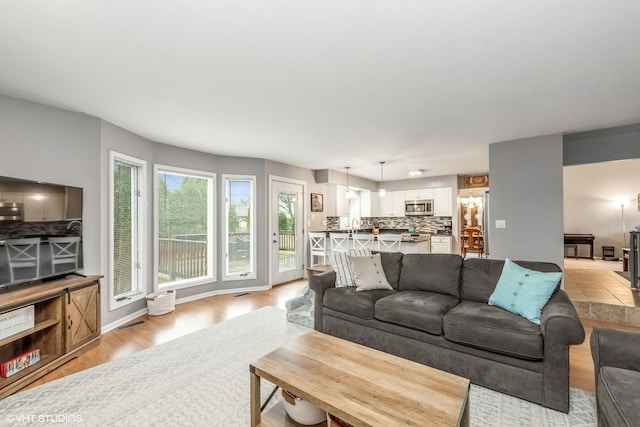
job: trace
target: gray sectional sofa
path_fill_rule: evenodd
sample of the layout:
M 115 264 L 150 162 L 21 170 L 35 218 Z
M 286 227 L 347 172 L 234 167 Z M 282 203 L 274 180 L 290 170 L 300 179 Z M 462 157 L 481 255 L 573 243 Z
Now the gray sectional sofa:
M 381 252 L 381 261 L 385 276 L 393 289 L 357 292 L 355 287 L 335 287 L 336 273 L 332 271 L 313 276 L 309 283 L 315 294 L 315 329 L 320 331 L 468 378 L 474 383 L 564 412 L 569 411 L 569 346 L 583 343 L 586 334 L 576 311 L 566 294 L 558 286 L 543 309 L 539 325 L 501 308 L 487 304 L 501 274 L 504 260 L 467 259 L 451 254 L 406 254 Z M 553 263 L 517 261 L 520 266 L 541 272 L 557 272 L 561 269 Z
M 598 421 L 598 427 L 628 427 L 640 425 L 640 332 L 603 328 L 593 328 L 590 340 L 596 384 L 596 394 Z

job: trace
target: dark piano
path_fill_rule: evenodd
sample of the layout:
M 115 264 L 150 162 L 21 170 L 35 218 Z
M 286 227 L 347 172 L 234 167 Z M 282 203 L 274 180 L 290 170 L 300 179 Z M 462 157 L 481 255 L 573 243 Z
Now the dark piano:
M 593 234 L 568 234 L 564 233 L 564 245 L 570 244 L 577 245 L 589 245 L 590 250 L 590 254 L 589 258 L 593 260 L 593 255 L 594 251 L 593 248 L 594 238 Z

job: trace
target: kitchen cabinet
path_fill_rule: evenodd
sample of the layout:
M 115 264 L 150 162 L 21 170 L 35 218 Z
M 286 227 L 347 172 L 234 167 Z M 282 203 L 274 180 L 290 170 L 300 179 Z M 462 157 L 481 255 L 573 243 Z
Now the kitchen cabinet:
M 379 200 L 380 198 L 377 192 L 366 190 L 362 190 L 360 193 L 360 217 L 375 217 L 379 216 Z
M 431 253 L 437 253 L 450 254 L 452 251 L 452 240 L 451 236 L 431 236 Z
M 61 193 L 47 193 L 43 194 L 37 193 L 24 193 L 24 221 L 27 222 L 50 221 L 59 221 L 64 219 L 65 201 L 65 195 Z
M 21 192 L 0 192 L 0 203 L 23 203 L 23 193 Z
M 405 200 L 430 200 L 434 198 L 434 189 L 430 188 L 424 188 L 426 189 L 409 190 L 405 190 Z
M 433 196 L 434 204 L 433 208 L 434 216 L 452 216 L 452 187 L 446 187 L 442 188 L 433 188 Z
M 385 196 L 380 198 L 380 217 L 403 217 L 404 215 L 405 191 L 388 191 Z
M 350 212 L 350 206 L 349 199 L 346 198 L 347 187 L 342 185 L 336 185 L 335 200 L 335 211 L 333 216 L 344 217 L 348 217 Z

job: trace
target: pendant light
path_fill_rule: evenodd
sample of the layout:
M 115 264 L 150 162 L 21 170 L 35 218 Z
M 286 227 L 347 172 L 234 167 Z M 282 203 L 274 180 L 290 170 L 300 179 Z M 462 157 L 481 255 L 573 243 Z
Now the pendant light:
M 385 162 L 383 161 L 380 162 L 381 170 L 381 183 L 380 188 L 378 193 L 379 195 L 379 197 L 385 197 L 386 193 L 386 191 L 384 187 L 384 172 L 383 170 Z
M 353 195 L 350 189 L 349 182 L 349 171 L 350 167 L 348 165 L 346 168 L 345 166 L 347 177 L 347 190 L 345 195 L 347 199 L 350 199 Z

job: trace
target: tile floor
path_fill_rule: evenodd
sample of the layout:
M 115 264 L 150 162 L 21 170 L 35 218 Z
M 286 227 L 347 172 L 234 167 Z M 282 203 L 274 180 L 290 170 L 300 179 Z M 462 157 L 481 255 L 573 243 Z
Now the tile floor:
M 634 326 L 640 326 L 640 292 L 631 288 L 628 280 L 616 273 L 616 271 L 622 271 L 622 262 L 582 259 L 565 258 L 565 290 L 582 318 Z

